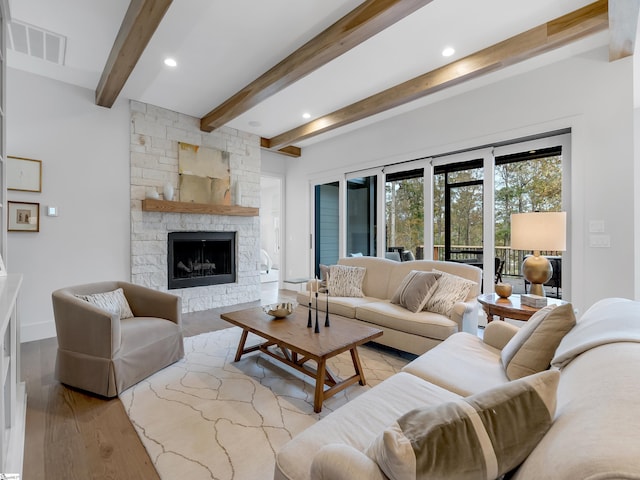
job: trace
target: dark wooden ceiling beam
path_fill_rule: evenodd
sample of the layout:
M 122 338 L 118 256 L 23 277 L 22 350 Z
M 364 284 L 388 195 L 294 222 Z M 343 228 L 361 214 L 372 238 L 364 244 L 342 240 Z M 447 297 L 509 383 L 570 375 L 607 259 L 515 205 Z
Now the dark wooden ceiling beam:
M 640 7 L 640 2 L 636 0 L 609 0 L 609 60 L 613 61 L 633 55 L 636 41 L 636 29 L 638 22 Z
M 132 0 L 126 13 L 106 63 L 95 93 L 96 104 L 109 108 L 113 105 L 143 52 L 173 0 Z
M 255 80 L 200 119 L 200 123 L 202 131 L 211 131 L 224 125 L 261 102 L 351 49 L 432 1 L 433 0 L 367 0 Z
M 269 139 L 270 149 L 277 149 L 321 134 L 418 99 L 493 71 L 501 69 L 571 43 L 608 27 L 608 0 L 599 0 L 573 12 L 546 23 L 454 62 L 393 87 Z

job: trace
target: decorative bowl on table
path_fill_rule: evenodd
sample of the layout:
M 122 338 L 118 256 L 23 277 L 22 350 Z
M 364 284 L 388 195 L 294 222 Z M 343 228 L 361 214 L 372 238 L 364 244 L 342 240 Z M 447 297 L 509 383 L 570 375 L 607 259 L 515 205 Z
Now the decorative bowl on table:
M 270 304 L 263 307 L 264 312 L 276 318 L 284 318 L 293 312 L 296 305 L 291 302 L 282 302 L 280 303 Z
M 507 298 L 511 295 L 512 291 L 512 286 L 511 284 L 503 283 L 497 283 L 494 288 L 496 293 L 502 298 Z

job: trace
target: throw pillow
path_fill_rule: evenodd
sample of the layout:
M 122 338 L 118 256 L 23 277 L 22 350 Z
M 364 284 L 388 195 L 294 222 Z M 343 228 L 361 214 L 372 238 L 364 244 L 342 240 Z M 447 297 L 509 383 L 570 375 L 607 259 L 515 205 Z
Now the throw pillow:
M 434 269 L 433 272 L 438 273 L 441 275 L 437 283 L 437 287 L 428 301 L 424 309 L 435 313 L 439 313 L 449 317 L 455 303 L 462 301 L 466 299 L 472 287 L 476 285 L 476 282 L 454 275 Z
M 569 303 L 558 306 L 552 305 L 543 308 L 534 314 L 528 321 L 511 339 L 502 350 L 501 357 L 507 376 L 511 380 L 517 379 L 538 372 L 548 369 L 555 352 L 565 334 L 572 329 L 576 322 L 572 305 Z
M 446 478 L 452 478 L 464 480 L 495 479 L 517 467 L 535 447 L 552 424 L 556 406 L 556 392 L 559 379 L 559 371 L 551 370 L 518 380 L 469 397 L 435 406 L 415 409 L 402 416 L 375 439 L 365 452 L 391 480 Z
M 329 295 L 339 297 L 363 297 L 362 287 L 362 283 L 367 269 L 363 267 L 359 267 L 340 265 L 330 265 L 328 284 Z
M 120 319 L 130 318 L 134 316 L 131 310 L 122 288 L 115 289 L 116 290 L 109 292 L 86 295 L 76 295 L 76 297 L 86 301 L 96 306 L 113 314 L 118 314 Z
M 326 265 L 322 264 L 319 264 L 320 276 L 320 282 L 321 280 L 320 286 L 326 289 L 328 285 L 328 280 L 330 271 L 330 267 Z
M 439 273 L 411 270 L 405 277 L 399 286 L 391 299 L 391 303 L 399 305 L 414 313 L 416 313 L 422 310 L 430 297 L 437 287 L 437 281 L 440 276 Z

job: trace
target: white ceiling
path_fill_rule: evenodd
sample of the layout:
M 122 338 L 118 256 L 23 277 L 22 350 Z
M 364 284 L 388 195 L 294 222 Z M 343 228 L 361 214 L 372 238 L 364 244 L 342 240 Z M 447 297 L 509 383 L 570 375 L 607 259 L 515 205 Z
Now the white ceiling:
M 197 117 L 201 117 L 360 4 L 361 0 L 176 0 L 172 4 L 120 95 Z M 301 116 L 304 111 L 315 118 L 467 55 L 588 4 L 591 0 L 435 0 L 426 6 L 230 122 L 228 126 L 269 138 L 307 122 Z M 9 50 L 8 66 L 95 90 L 128 5 L 128 0 L 9 0 L 11 18 L 65 36 L 67 48 L 64 67 Z M 599 34 L 582 42 L 476 82 L 481 83 L 589 48 L 606 44 L 608 36 Z M 432 101 L 430 97 L 342 129 L 339 133 Z M 440 55 L 444 46 L 453 46 L 457 52 L 447 60 Z M 162 63 L 166 56 L 174 56 L 179 66 L 173 70 Z M 327 138 L 326 134 L 301 143 L 305 145 Z M 473 83 L 456 89 L 473 88 Z

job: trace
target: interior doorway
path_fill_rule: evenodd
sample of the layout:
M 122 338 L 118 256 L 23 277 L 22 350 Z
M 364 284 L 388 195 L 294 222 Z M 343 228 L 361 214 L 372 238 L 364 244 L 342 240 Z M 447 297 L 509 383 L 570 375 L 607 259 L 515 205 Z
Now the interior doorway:
M 261 196 L 260 219 L 261 242 L 260 259 L 260 275 L 261 283 L 272 283 L 276 289 L 281 281 L 282 261 L 283 257 L 282 246 L 282 237 L 283 195 L 283 179 L 280 177 L 261 175 Z

